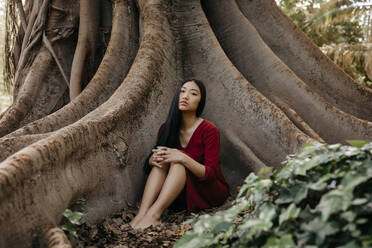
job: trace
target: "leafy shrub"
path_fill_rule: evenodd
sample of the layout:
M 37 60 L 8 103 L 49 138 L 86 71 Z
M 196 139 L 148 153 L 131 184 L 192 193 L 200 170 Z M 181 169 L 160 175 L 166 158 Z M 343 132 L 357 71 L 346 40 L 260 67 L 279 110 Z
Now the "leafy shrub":
M 194 226 L 193 230 L 189 231 L 176 243 L 175 247 L 262 247 L 266 248 L 271 247 L 337 247 L 341 248 L 372 247 L 372 226 L 370 221 L 372 214 L 372 143 L 364 144 L 358 141 L 354 141 L 352 146 L 318 144 L 306 145 L 300 153 L 288 157 L 284 167 L 275 171 L 271 176 L 256 175 L 252 173 L 247 177 L 232 207 L 224 211 L 217 212 L 214 216 L 207 215 L 201 216 Z

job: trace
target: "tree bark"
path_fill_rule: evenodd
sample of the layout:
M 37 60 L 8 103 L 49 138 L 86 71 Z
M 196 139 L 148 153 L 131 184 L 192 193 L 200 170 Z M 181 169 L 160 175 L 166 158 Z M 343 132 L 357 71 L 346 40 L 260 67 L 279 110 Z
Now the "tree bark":
M 73 31 L 77 24 L 78 14 L 75 10 L 77 4 L 76 0 L 63 1 L 61 0 L 53 0 L 48 17 L 48 22 L 44 25 L 43 20 L 46 15 L 47 5 L 45 0 L 41 6 L 40 1 L 34 1 L 34 5 L 30 15 L 27 29 L 23 41 L 20 61 L 17 65 L 13 97 L 13 103 L 4 114 L 0 121 L 0 137 L 5 135 L 30 122 L 41 118 L 53 112 L 60 103 L 65 101 L 63 97 L 67 88 L 66 84 L 51 54 L 41 41 L 42 33 L 45 32 L 47 37 L 51 41 L 53 46 L 66 74 L 70 75 L 71 62 L 73 57 L 74 41 Z
M 109 100 L 77 122 L 57 131 L 52 135 L 33 144 L 6 159 L 0 166 L 0 196 L 1 202 L 0 225 L 2 246 L 19 247 L 31 247 L 35 233 L 41 233 L 43 225 L 58 225 L 62 212 L 72 200 L 84 195 L 88 195 L 86 219 L 92 221 L 135 201 L 141 186 L 139 186 L 143 176 L 140 162 L 151 147 L 148 133 L 154 134 L 160 123 L 159 116 L 165 118 L 163 106 L 168 104 L 175 87 L 175 52 L 172 32 L 167 24 L 166 5 L 161 0 L 141 4 L 141 15 L 147 17 L 142 22 L 143 38 L 131 71 Z M 128 1 L 116 0 L 114 5 L 121 6 L 121 12 L 127 7 Z M 14 225 L 9 232 L 9 223 Z M 14 193 L 18 197 L 8 197 Z M 152 122 L 158 123 L 153 127 Z
M 166 118 L 169 104 L 180 81 L 194 78 L 203 81 L 207 89 L 207 99 L 203 117 L 213 122 L 221 132 L 220 163 L 234 194 L 236 188 L 251 171 L 256 172 L 265 166 L 280 167 L 281 161 L 307 143 L 317 141 L 342 142 L 346 139 L 366 139 L 372 137 L 371 124 L 370 91 L 358 86 L 318 50 L 269 0 L 251 1 L 235 0 L 203 0 L 179 0 L 112 0 L 112 26 L 109 44 L 101 62 L 98 49 L 93 47 L 81 53 L 87 43 L 94 42 L 95 32 L 91 38 L 82 36 L 87 30 L 80 25 L 79 38 L 76 37 L 78 10 L 69 8 L 68 3 L 76 7 L 77 1 L 54 0 L 51 5 L 45 29 L 66 75 L 81 83 L 83 68 L 90 67 L 83 58 L 90 54 L 99 66 L 89 83 L 78 96 L 68 103 L 68 90 L 54 59 L 46 48 L 39 44 L 27 60 L 31 61 L 30 66 L 19 72 L 19 88 L 15 89 L 17 96 L 13 105 L 0 119 L 0 205 L 0 247 L 30 247 L 42 244 L 49 247 L 71 247 L 65 235 L 58 227 L 62 212 L 77 199 L 83 197 L 87 199 L 84 221 L 93 223 L 120 209 L 135 205 L 143 189 L 144 178 L 142 164 L 155 143 L 157 131 Z M 102 25 L 109 22 L 105 8 L 101 8 L 98 34 L 103 36 Z M 31 11 L 26 11 L 27 25 L 32 21 Z M 55 92 L 45 90 L 51 85 L 61 87 Z M 87 8 L 87 15 L 92 17 L 95 8 Z M 250 9 L 259 10 L 265 21 Z M 71 68 L 73 59 L 79 66 Z M 283 36 L 296 37 L 294 42 Z M 278 28 L 275 33 L 269 25 Z M 71 75 L 72 70 L 77 72 L 76 77 Z M 93 29 L 97 29 L 97 21 Z
M 91 67 L 94 63 L 94 58 L 97 40 L 99 26 L 100 8 L 100 0 L 80 0 L 80 14 L 79 33 L 79 37 L 72 65 L 70 84 L 70 100 L 74 99 L 76 96 L 80 94 L 82 88 L 83 72 L 87 75 L 88 71 L 84 69 L 84 65 Z
M 350 137 L 361 139 L 365 137 L 372 137 L 372 123 L 354 117 L 345 113 L 328 103 L 315 92 L 292 72 L 271 50 L 265 43 L 255 29 L 239 10 L 234 1 L 230 0 L 213 0 L 209 1 L 204 1 L 209 20 L 216 33 L 222 46 L 231 60 L 245 77 L 262 93 L 272 101 L 278 105 L 282 102 L 288 105 L 317 133 L 327 142 L 332 143 L 343 142 Z M 337 126 L 337 128 L 330 130 L 326 128 L 332 126 Z
M 331 104 L 345 112 L 355 116 L 355 117 L 369 121 L 372 121 L 372 113 L 371 109 L 372 95 L 372 90 L 357 83 L 324 54 L 320 50 L 277 6 L 274 0 L 254 0 L 250 1 L 244 0 L 236 0 L 242 12 L 255 27 L 262 38 L 265 42 L 272 50 L 290 69 L 318 94 Z
M 175 29 L 176 36 L 180 41 L 181 47 L 178 49 L 179 53 L 178 57 L 182 57 L 182 64 L 180 65 L 184 78 L 197 78 L 206 83 L 208 95 L 205 107 L 205 118 L 213 120 L 223 133 L 228 132 L 228 137 L 223 135 L 222 140 L 228 140 L 228 142 L 221 142 L 221 164 L 232 167 L 222 168 L 228 178 L 233 178 L 243 170 L 248 174 L 247 168 L 253 167 L 257 173 L 257 166 L 247 165 L 249 160 L 256 161 L 256 157 L 265 164 L 276 167 L 279 161 L 283 160 L 287 154 L 293 153 L 304 144 L 313 140 L 295 127 L 278 107 L 273 104 L 252 86 L 231 63 L 225 55 L 211 29 L 198 1 L 180 1 L 174 1 L 175 16 L 173 25 Z M 249 155 L 248 151 L 244 157 L 240 157 L 240 151 L 232 149 L 231 142 L 241 148 L 241 142 L 250 149 L 254 155 L 247 159 L 243 158 Z M 231 180 L 233 188 L 242 182 L 238 178 Z M 175 11 L 180 9 L 186 11 Z
M 0 161 L 24 147 L 37 140 L 27 138 L 31 135 L 38 134 L 49 133 L 66 126 L 78 120 L 96 108 L 110 97 L 124 79 L 133 61 L 138 48 L 138 15 L 136 10 L 134 4 L 130 2 L 125 10 L 121 8 L 112 10 L 114 11 L 112 32 L 107 50 L 99 68 L 91 81 L 80 95 L 71 102 L 59 110 L 43 118 L 24 126 L 0 139 L 0 143 L 7 147 L 8 152 L 0 156 Z M 12 138 L 12 142 L 18 145 L 9 147 L 9 138 Z M 30 142 L 23 142 L 26 138 Z

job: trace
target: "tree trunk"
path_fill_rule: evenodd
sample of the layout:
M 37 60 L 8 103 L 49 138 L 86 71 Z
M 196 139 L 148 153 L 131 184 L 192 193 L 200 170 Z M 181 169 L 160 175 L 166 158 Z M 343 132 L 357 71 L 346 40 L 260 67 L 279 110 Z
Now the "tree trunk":
M 215 123 L 221 132 L 220 164 L 234 194 L 236 188 L 251 171 L 256 172 L 266 166 L 279 167 L 287 155 L 294 153 L 304 144 L 315 141 L 343 142 L 347 139 L 366 139 L 372 137 L 371 91 L 356 84 L 319 51 L 270 0 L 245 1 L 241 0 L 171 0 L 112 0 L 112 16 L 107 7 L 111 5 L 107 0 L 100 0 L 100 23 L 78 26 L 78 13 L 85 13 L 88 19 L 81 19 L 80 24 L 96 15 L 83 12 L 97 8 L 88 8 L 79 12 L 77 0 L 52 0 L 49 5 L 46 23 L 25 37 L 31 41 L 44 29 L 53 49 L 48 49 L 46 41 L 36 39 L 35 44 L 25 43 L 20 54 L 29 54 L 17 64 L 16 96 L 14 103 L 0 119 L 0 194 L 0 247 L 29 247 L 40 244 L 51 247 L 69 247 L 67 238 L 58 227 L 62 212 L 75 200 L 82 197 L 87 199 L 85 222 L 96 222 L 114 211 L 133 205 L 138 201 L 143 189 L 144 178 L 142 166 L 155 141 L 157 130 L 165 118 L 178 83 L 188 77 L 203 80 L 207 89 L 207 99 L 203 117 Z M 84 90 L 69 103 L 69 82 L 80 84 Z M 103 35 L 108 25 L 111 29 L 109 44 L 105 50 Z M 85 70 L 95 70 L 89 83 L 84 82 Z M 34 18 L 31 11 L 26 11 L 27 29 Z M 96 30 L 91 34 L 81 27 Z M 46 2 L 34 0 L 34 5 Z M 63 73 L 71 80 L 66 83 Z

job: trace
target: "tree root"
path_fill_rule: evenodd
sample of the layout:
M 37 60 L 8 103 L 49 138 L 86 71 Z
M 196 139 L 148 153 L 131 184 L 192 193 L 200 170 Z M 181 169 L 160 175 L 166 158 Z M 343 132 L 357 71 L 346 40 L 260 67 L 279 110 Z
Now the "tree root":
M 43 134 L 25 135 L 17 137 L 13 137 L 5 138 L 7 137 L 0 138 L 0 152 L 1 150 L 0 157 L 0 162 L 4 161 L 5 159 L 20 150 L 29 145 L 47 137 L 52 133 L 45 133 Z
M 275 100 L 276 104 L 288 117 L 299 129 L 305 133 L 310 137 L 319 142 L 325 143 L 325 141 L 308 125 L 292 108 L 287 104 L 279 100 Z
M 13 103 L 0 120 L 0 137 L 5 135 L 30 122 L 45 116 L 54 110 L 64 99 L 61 98 L 66 90 L 66 84 L 62 82 L 63 79 L 55 65 L 52 57 L 47 49 L 43 46 L 38 50 L 36 44 L 40 43 L 40 38 L 44 28 L 49 30 L 54 28 L 50 25 L 44 25 L 48 5 L 48 1 L 44 0 L 42 7 L 38 5 L 39 1 L 34 1 L 33 8 L 28 19 L 28 26 L 23 40 L 21 58 L 17 67 Z M 65 72 L 67 67 L 71 68 L 72 54 L 70 51 L 72 46 L 73 38 L 62 41 L 58 40 L 59 35 L 52 35 L 52 39 L 55 43 L 53 44 L 58 52 L 57 56 L 62 57 L 62 64 Z M 73 24 L 76 18 L 72 16 L 67 20 Z M 57 14 L 51 11 L 48 18 L 52 18 Z M 30 61 L 33 61 L 30 67 L 27 66 Z M 31 54 L 36 54 L 35 60 Z M 70 14 L 73 15 L 73 10 Z
M 21 87 L 20 78 L 21 73 L 25 70 L 26 64 L 32 57 L 30 54 L 32 50 L 33 50 L 35 46 L 40 40 L 42 36 L 42 32 L 47 14 L 47 8 L 50 0 L 44 0 L 41 6 L 38 5 L 38 1 L 35 1 L 34 4 L 25 34 L 22 44 L 22 48 L 21 50 L 20 57 L 15 74 L 15 84 L 14 88 L 16 89 L 14 92 L 19 92 L 16 90 Z M 17 99 L 18 93 L 13 96 L 15 102 Z
M 82 87 L 83 73 L 84 67 L 89 69 L 93 65 L 99 28 L 100 10 L 100 0 L 80 0 L 80 16 L 79 33 L 78 40 L 72 65 L 70 83 L 70 99 L 73 100 L 76 96 L 80 94 Z
M 66 82 L 66 86 L 69 87 L 69 82 L 61 64 L 59 61 L 57 56 L 53 49 L 52 45 L 48 39 L 45 34 L 45 32 L 43 32 L 43 36 L 42 39 L 43 43 L 48 50 L 51 54 L 53 56 L 54 60 L 58 67 L 65 82 Z
M 320 50 L 279 8 L 276 4 L 274 0 L 254 0 L 250 1 L 242 0 L 236 0 L 242 12 L 255 27 L 264 41 L 282 61 L 313 90 L 331 104 L 335 106 L 343 111 L 361 119 L 372 121 L 372 110 L 370 107 L 372 100 L 372 90 L 357 83 L 353 80 L 326 56 Z
M 42 88 L 41 86 L 42 80 L 41 82 L 40 78 L 45 78 L 50 71 L 50 67 L 52 60 L 52 58 L 47 50 L 42 50 L 35 59 L 33 64 L 18 95 L 18 98 L 13 100 L 14 102 L 2 117 L 0 121 L 0 138 L 16 129 L 21 125 L 20 122 L 24 119 L 28 112 L 32 107 L 36 100 L 40 89 Z
M 169 104 L 169 100 L 175 89 L 174 81 L 176 77 L 174 39 L 166 18 L 167 2 L 158 0 L 142 3 L 141 14 L 146 17 L 142 23 L 144 35 L 136 58 L 131 70 L 122 84 L 110 99 L 98 108 L 77 122 L 57 131 L 48 137 L 37 142 L 9 157 L 0 164 L 0 239 L 3 244 L 11 244 L 15 247 L 29 247 L 35 231 L 46 223 L 57 223 L 61 214 L 71 201 L 84 194 L 89 194 L 87 209 L 86 220 L 93 221 L 125 206 L 126 202 L 134 202 L 140 189 L 143 176 L 138 167 L 152 146 L 155 136 L 149 139 L 148 130 L 155 132 L 160 125 L 159 115 L 165 118 L 164 105 Z M 117 0 L 115 4 L 122 5 L 127 1 Z M 152 122 L 158 122 L 158 126 L 154 126 Z M 22 218 L 22 222 L 16 221 Z
M 64 232 L 64 231 L 57 227 L 54 227 L 50 229 L 43 235 L 44 244 L 45 242 L 46 247 L 51 248 L 72 248 L 72 246 Z
M 372 136 L 372 123 L 354 117 L 343 112 L 326 102 L 320 97 L 291 71 L 271 50 L 265 43 L 254 28 L 240 11 L 238 7 L 233 0 L 225 1 L 217 1 L 204 1 L 206 10 L 210 23 L 226 53 L 242 74 L 263 94 L 276 104 L 286 104 L 300 116 L 317 133 L 326 141 L 331 143 L 344 142 L 348 139 L 365 139 Z M 330 126 L 333 126 L 332 130 L 328 130 Z
M 212 31 L 198 1 L 180 1 L 174 1 L 174 8 L 186 11 L 173 11 L 177 14 L 173 25 L 179 40 L 178 43 L 182 45 L 180 49 L 184 61 L 183 67 L 184 78 L 196 78 L 201 80 L 206 84 L 208 97 L 205 108 L 205 116 L 209 119 L 213 120 L 217 127 L 228 127 L 234 133 L 249 147 L 255 147 L 254 152 L 265 164 L 276 167 L 281 165 L 277 162 L 285 158 L 287 154 L 295 153 L 304 143 L 309 143 L 313 140 L 296 128 L 282 111 L 255 89 L 237 70 L 226 57 Z M 221 160 L 221 165 L 229 163 L 240 167 L 239 161 L 227 161 L 225 156 Z M 232 181 L 240 181 L 236 178 L 232 179 L 229 170 L 225 176 Z M 221 144 L 221 151 L 230 150 L 227 144 Z M 242 168 L 234 168 L 238 170 Z
M 16 0 L 17 7 L 19 11 L 20 15 L 21 23 L 21 25 L 24 31 L 27 29 L 26 15 L 25 14 L 22 2 L 22 0 Z
M 248 165 L 247 166 L 250 172 L 254 172 L 255 173 L 259 172 L 262 168 L 266 168 L 267 167 L 255 154 L 238 136 L 228 129 L 225 129 L 223 133 L 228 140 L 232 147 L 232 150 L 236 150 L 239 155 L 243 157 L 239 159 L 244 163 Z
M 56 112 L 29 124 L 6 136 L 11 137 L 20 136 L 28 134 L 32 134 L 52 132 L 70 124 L 78 120 L 96 108 L 108 99 L 121 83 L 126 75 L 133 61 L 138 48 L 138 31 L 137 14 L 132 1 L 124 1 L 125 5 L 122 4 L 113 6 L 113 26 L 109 44 L 104 57 L 98 70 L 91 81 L 81 94 L 71 102 Z

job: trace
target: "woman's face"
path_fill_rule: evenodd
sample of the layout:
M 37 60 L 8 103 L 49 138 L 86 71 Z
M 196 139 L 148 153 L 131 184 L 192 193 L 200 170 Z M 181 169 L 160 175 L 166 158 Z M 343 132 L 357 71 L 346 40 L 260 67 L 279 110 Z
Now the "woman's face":
M 181 88 L 179 98 L 179 109 L 182 111 L 191 111 L 196 112 L 198 106 L 201 99 L 201 95 L 200 90 L 198 86 L 195 82 L 191 81 L 184 83 L 182 87 Z

